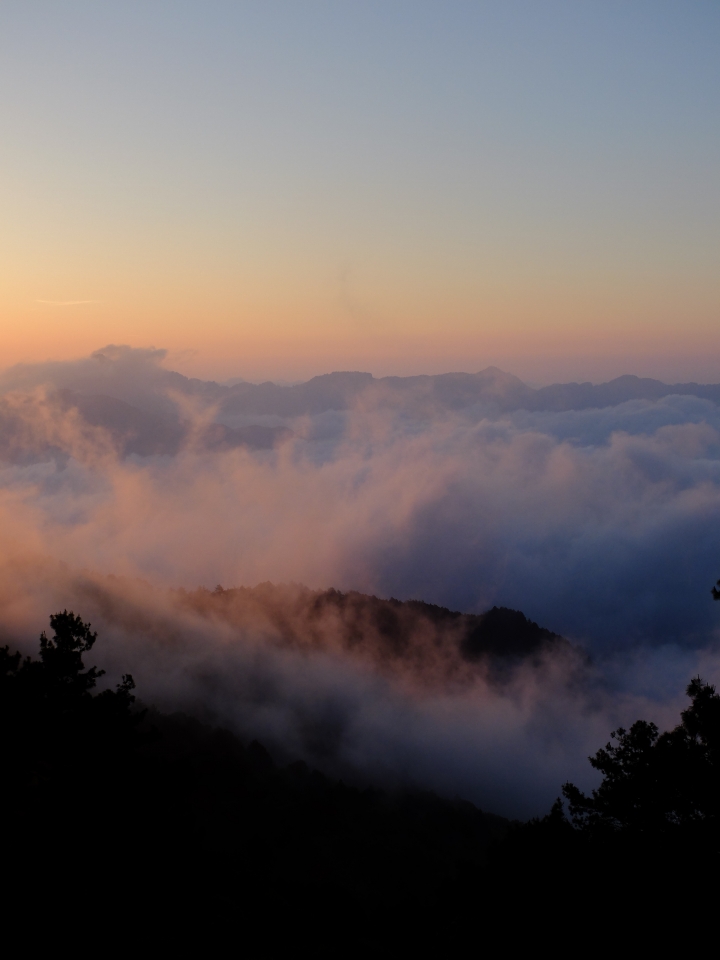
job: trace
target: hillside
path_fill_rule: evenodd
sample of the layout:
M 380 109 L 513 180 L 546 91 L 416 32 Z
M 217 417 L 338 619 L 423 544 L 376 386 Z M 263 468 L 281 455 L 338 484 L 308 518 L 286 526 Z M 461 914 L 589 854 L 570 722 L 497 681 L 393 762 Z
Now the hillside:
M 192 610 L 223 619 L 236 630 L 247 628 L 263 630 L 274 644 L 307 651 L 339 651 L 390 675 L 403 675 L 421 683 L 439 687 L 453 680 L 469 679 L 477 669 L 491 669 L 491 677 L 522 662 L 537 662 L 545 656 L 579 653 L 564 638 L 526 618 L 522 612 L 497 606 L 482 614 L 468 614 L 416 600 L 383 599 L 353 591 L 344 593 L 337 590 L 313 591 L 303 587 L 265 583 L 252 588 L 200 590 L 183 595 L 184 602 Z

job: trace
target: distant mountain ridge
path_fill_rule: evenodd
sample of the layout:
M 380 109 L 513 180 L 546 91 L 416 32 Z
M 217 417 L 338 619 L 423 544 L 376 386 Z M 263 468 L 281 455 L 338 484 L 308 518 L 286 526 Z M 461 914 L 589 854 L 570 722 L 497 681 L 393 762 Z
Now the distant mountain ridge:
M 21 462 L 42 456 L 63 454 L 47 425 L 53 419 L 74 411 L 88 428 L 101 428 L 121 456 L 173 455 L 189 445 L 198 450 L 216 451 L 233 448 L 271 449 L 294 435 L 294 419 L 356 409 L 395 411 L 412 420 L 428 420 L 447 413 L 467 411 L 478 417 L 495 416 L 519 411 L 554 412 L 608 408 L 633 400 L 657 401 L 669 395 L 686 395 L 720 404 L 720 384 L 675 383 L 628 375 L 603 383 L 561 383 L 533 389 L 511 374 L 492 366 L 474 374 L 464 373 L 376 378 L 370 373 L 352 371 L 327 373 L 295 385 L 279 385 L 270 381 L 257 384 L 242 381 L 223 384 L 191 378 L 159 366 L 158 357 L 128 348 L 108 348 L 79 363 L 10 368 L 0 379 L 0 460 Z M 31 400 L 27 393 L 39 388 L 45 391 Z
M 690 395 L 720 403 L 720 384 L 700 384 L 693 382 L 668 384 L 655 379 L 624 375 L 602 384 L 569 382 L 554 384 L 539 388 L 529 387 L 518 378 L 494 366 L 473 374 L 465 373 L 375 378 L 368 372 L 335 372 L 318 376 L 304 383 L 291 386 L 279 386 L 270 381 L 258 384 L 240 383 L 227 387 L 211 382 L 187 379 L 180 385 L 173 373 L 173 384 L 185 392 L 213 398 L 227 413 L 264 414 L 290 416 L 348 409 L 361 398 L 388 404 L 407 398 L 449 409 L 464 409 L 479 403 L 492 403 L 500 413 L 524 409 L 530 411 L 562 411 L 608 407 L 632 400 L 657 400 L 670 395 Z

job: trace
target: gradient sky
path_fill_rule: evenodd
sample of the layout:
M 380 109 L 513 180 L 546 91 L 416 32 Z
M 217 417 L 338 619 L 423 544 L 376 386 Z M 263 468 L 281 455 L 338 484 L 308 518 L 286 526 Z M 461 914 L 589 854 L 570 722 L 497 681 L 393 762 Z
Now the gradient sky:
M 85 2 L 2 0 L 0 15 L 0 364 L 84 355 L 110 342 L 169 348 L 169 365 L 195 376 L 299 379 L 333 369 L 367 369 L 378 375 L 479 369 L 493 363 L 536 383 L 559 379 L 602 379 L 628 372 L 674 379 L 720 380 L 720 5 L 715 0 L 524 2 L 400 2 L 237 2 Z

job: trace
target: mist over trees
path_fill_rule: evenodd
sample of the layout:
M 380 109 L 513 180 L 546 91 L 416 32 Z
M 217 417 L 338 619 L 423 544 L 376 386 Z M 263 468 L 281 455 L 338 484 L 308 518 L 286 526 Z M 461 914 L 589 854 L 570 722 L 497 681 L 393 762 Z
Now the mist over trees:
M 96 691 L 104 672 L 83 662 L 97 636 L 81 618 L 65 610 L 50 617 L 53 637 L 41 636 L 38 659 L 0 648 L 0 697 L 5 879 L 15 883 L 13 896 L 39 880 L 53 888 L 52 915 L 73 910 L 80 888 L 84 909 L 148 924 L 186 923 L 189 910 L 196 926 L 226 931 L 240 922 L 246 942 L 274 949 L 296 938 L 296 925 L 322 913 L 313 935 L 326 945 L 342 930 L 356 948 L 393 943 L 460 944 L 478 924 L 506 922 L 517 912 L 534 919 L 536 932 L 550 921 L 556 892 L 574 875 L 576 885 L 563 888 L 563 897 L 581 918 L 606 900 L 631 895 L 654 911 L 643 884 L 667 883 L 694 856 L 710 857 L 718 851 L 720 800 L 720 695 L 698 677 L 688 685 L 689 704 L 676 728 L 661 734 L 655 725 L 641 720 L 621 730 L 589 760 L 604 778 L 589 796 L 568 782 L 563 788 L 570 819 L 558 799 L 549 815 L 523 825 L 477 809 L 473 804 L 415 789 L 389 792 L 334 780 L 300 762 L 278 765 L 259 742 L 243 743 L 231 733 L 182 714 L 166 715 L 135 705 L 133 678 L 126 674 L 116 688 Z M 676 898 L 676 909 L 685 909 L 683 896 Z
M 119 918 L 143 913 L 149 921 L 169 916 L 178 924 L 187 909 L 206 922 L 229 917 L 251 923 L 247 910 L 295 916 L 320 903 L 327 910 L 367 916 L 370 926 L 393 913 L 399 902 L 407 907 L 450 890 L 464 871 L 479 869 L 489 844 L 507 828 L 503 818 L 483 814 L 471 804 L 415 790 L 394 794 L 335 781 L 299 762 L 278 767 L 260 743 L 244 744 L 230 733 L 181 714 L 170 716 L 134 708 L 133 679 L 127 675 L 115 690 L 94 691 L 103 671 L 85 665 L 83 658 L 93 647 L 97 635 L 78 617 L 66 611 L 52 616 L 53 639 L 41 636 L 39 659 L 0 650 L 0 714 L 2 722 L 2 821 L 5 826 L 4 873 L 15 882 L 15 894 L 38 880 L 53 889 L 53 908 L 73 910 L 79 893 L 84 911 L 103 908 Z

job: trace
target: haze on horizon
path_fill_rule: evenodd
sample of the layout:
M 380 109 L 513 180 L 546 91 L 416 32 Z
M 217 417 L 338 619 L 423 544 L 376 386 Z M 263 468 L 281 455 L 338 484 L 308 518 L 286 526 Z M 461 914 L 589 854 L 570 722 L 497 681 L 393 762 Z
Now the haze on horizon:
M 720 349 L 717 345 L 720 234 L 719 7 L 712 2 L 495 2 L 237 3 L 217 1 L 143 4 L 8 0 L 0 10 L 0 124 L 0 220 L 2 365 L 86 356 L 104 342 L 169 348 L 168 366 L 204 379 L 301 380 L 333 370 L 367 370 L 378 376 L 480 370 L 494 364 L 534 384 L 574 380 L 602 381 L 628 372 L 674 381 L 720 382 Z

